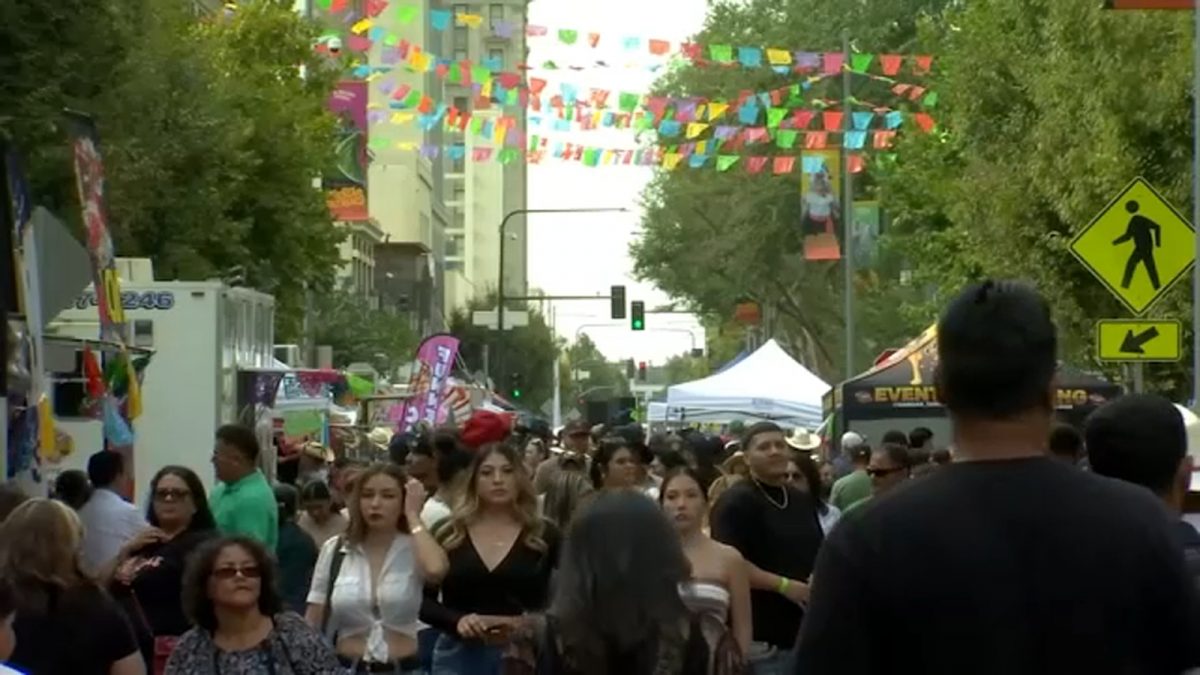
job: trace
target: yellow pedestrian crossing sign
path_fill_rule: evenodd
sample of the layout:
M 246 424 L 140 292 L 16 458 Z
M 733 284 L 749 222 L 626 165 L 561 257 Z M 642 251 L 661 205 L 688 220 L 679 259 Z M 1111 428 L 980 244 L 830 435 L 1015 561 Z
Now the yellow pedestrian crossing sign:
M 1144 312 L 1188 272 L 1194 262 L 1195 232 L 1193 226 L 1140 176 L 1128 186 L 1091 221 L 1071 242 L 1070 250 L 1129 310 L 1138 315 Z
M 1097 321 L 1097 357 L 1103 361 L 1125 361 L 1164 362 L 1177 361 L 1182 358 L 1182 325 L 1176 320 L 1136 319 L 1109 319 Z

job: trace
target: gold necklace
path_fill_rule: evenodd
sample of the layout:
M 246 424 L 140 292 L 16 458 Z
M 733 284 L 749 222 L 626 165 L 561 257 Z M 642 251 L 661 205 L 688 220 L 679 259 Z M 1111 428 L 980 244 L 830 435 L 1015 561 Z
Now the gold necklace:
M 766 491 L 764 487 L 756 478 L 752 478 L 752 480 L 759 490 L 771 505 L 780 510 L 786 510 L 789 504 L 789 495 L 786 487 L 783 487 L 783 495 L 782 504 L 775 501 L 770 494 Z

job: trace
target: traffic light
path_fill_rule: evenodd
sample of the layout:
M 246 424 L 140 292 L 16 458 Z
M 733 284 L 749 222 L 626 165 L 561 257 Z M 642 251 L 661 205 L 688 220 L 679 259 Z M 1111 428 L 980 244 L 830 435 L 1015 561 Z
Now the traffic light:
M 615 320 L 624 319 L 626 316 L 626 289 L 624 285 L 613 285 L 610 292 L 611 304 L 611 318 Z
M 638 381 L 645 382 L 647 379 L 647 371 L 648 367 L 646 362 L 643 361 L 638 363 Z
M 645 328 L 645 305 L 643 301 L 634 301 L 630 303 L 631 317 L 631 329 L 635 331 L 643 331 Z
M 522 398 L 523 378 L 521 374 L 515 372 L 510 374 L 509 378 L 510 382 L 510 395 L 513 400 Z
M 635 377 L 635 363 L 633 359 L 628 359 L 626 362 L 626 379 L 631 380 Z

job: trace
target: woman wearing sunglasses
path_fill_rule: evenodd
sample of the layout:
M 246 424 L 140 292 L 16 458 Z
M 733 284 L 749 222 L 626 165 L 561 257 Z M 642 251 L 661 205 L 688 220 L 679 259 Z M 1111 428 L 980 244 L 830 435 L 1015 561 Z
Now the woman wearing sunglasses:
M 210 542 L 200 549 L 190 561 L 185 576 L 183 600 L 185 610 L 195 626 L 180 639 L 166 666 L 167 675 L 335 675 L 342 672 L 331 648 L 298 614 L 282 611 L 282 601 L 276 589 L 276 571 L 271 554 L 258 541 L 244 537 L 229 537 Z
M 177 639 L 192 626 L 180 607 L 185 560 L 202 544 L 216 535 L 214 519 L 209 508 L 204 488 L 198 476 L 191 470 L 182 466 L 167 466 L 158 471 L 150 482 L 150 503 L 145 517 L 150 526 L 126 544 L 117 557 L 109 589 L 125 609 L 139 637 L 140 647 L 152 673 L 161 675 Z

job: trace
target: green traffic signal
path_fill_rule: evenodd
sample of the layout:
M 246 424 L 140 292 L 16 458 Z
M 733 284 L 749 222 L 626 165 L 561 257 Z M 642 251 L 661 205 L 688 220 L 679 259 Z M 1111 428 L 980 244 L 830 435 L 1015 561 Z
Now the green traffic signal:
M 630 309 L 631 329 L 634 331 L 643 331 L 645 328 L 645 305 L 643 301 L 634 301 L 630 303 Z
M 516 389 L 512 391 L 512 397 L 515 398 L 520 398 L 522 394 L 521 390 L 517 389 Z
M 634 320 L 632 323 L 632 330 L 644 330 L 644 325 L 643 321 L 639 320 Z

